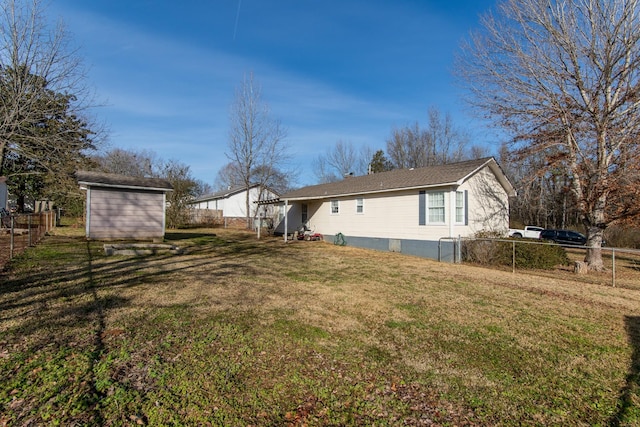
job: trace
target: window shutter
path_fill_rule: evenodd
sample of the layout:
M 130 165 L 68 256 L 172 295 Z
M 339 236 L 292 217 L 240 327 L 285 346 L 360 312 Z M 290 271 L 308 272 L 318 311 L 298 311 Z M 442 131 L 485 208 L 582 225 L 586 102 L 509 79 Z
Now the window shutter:
M 468 190 L 464 190 L 464 223 L 465 225 L 469 225 L 469 221 L 468 214 L 469 210 L 468 205 Z
M 420 191 L 419 194 L 419 225 L 426 225 L 426 191 Z

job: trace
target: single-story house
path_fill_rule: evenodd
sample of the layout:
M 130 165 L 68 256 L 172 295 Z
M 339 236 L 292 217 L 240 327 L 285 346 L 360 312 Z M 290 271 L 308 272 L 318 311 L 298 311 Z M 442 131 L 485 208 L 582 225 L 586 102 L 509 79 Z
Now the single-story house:
M 275 191 L 265 186 L 258 184 L 252 184 L 248 190 L 246 186 L 235 186 L 219 192 L 199 197 L 193 200 L 190 205 L 194 210 L 194 216 L 197 218 L 202 218 L 207 216 L 217 218 L 227 226 L 247 227 L 246 221 L 247 217 L 246 210 L 246 203 L 247 191 L 249 194 L 249 205 L 250 213 L 249 217 L 254 219 L 260 216 L 271 218 L 275 208 L 271 206 L 259 204 L 263 201 L 277 199 L 279 196 Z
M 163 240 L 165 232 L 166 218 L 166 193 L 172 190 L 172 186 L 167 180 L 155 178 L 142 178 L 106 173 L 86 171 L 77 171 L 76 177 L 81 189 L 86 190 L 86 237 L 92 239 L 124 239 Z
M 443 241 L 451 241 L 459 237 L 471 236 L 480 231 L 507 232 L 509 219 L 509 197 L 515 196 L 515 190 L 494 158 L 490 157 L 474 160 L 421 168 L 404 169 L 347 178 L 337 182 L 304 187 L 280 196 L 283 220 L 276 226 L 276 232 L 283 233 L 285 237 L 303 225 L 331 242 L 340 233 L 349 245 L 384 250 L 388 250 L 435 258 L 440 257 L 440 247 Z

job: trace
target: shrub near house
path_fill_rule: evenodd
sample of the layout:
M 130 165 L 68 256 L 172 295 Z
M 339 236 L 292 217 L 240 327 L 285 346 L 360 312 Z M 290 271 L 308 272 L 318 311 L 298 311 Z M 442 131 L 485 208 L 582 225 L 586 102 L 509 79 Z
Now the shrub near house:
M 564 248 L 560 246 L 550 245 L 533 244 L 516 240 L 512 242 L 478 238 L 478 239 L 465 240 L 462 247 L 462 256 L 464 261 L 486 265 L 491 265 L 512 266 L 515 258 L 515 265 L 518 268 L 537 269 L 544 269 L 549 270 L 561 265 L 569 265 L 570 261 Z

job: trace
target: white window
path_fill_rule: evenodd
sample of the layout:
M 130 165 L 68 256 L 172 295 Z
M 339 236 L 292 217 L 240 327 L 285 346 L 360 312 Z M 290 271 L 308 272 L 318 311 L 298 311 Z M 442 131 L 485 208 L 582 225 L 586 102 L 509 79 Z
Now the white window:
M 308 205 L 303 203 L 301 206 L 301 218 L 302 224 L 306 224 L 308 219 Z
M 364 199 L 362 198 L 357 198 L 356 201 L 356 213 L 359 214 L 363 214 L 364 212 Z
M 428 194 L 428 223 L 445 223 L 445 196 L 444 192 L 432 192 Z
M 461 224 L 465 223 L 465 195 L 463 191 L 456 191 L 456 203 L 455 207 L 456 211 L 456 223 Z
M 335 215 L 339 214 L 339 201 L 337 200 L 332 200 L 331 203 L 331 214 L 335 214 Z

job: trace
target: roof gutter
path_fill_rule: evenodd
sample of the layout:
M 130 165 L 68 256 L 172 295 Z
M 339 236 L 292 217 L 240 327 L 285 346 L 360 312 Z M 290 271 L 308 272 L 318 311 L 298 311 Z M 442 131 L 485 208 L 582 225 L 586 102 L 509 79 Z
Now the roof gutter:
M 315 200 L 321 200 L 331 198 L 356 196 L 361 195 L 376 194 L 409 190 L 414 190 L 418 189 L 442 187 L 454 186 L 458 186 L 460 184 L 457 182 L 449 182 L 443 183 L 429 185 L 425 185 L 406 187 L 392 188 L 374 191 L 365 191 L 348 193 L 332 194 L 327 194 L 319 196 L 296 197 L 286 198 L 286 200 L 292 201 Z
M 85 189 L 89 187 L 102 187 L 122 189 L 140 190 L 161 191 L 166 192 L 170 192 L 174 190 L 169 188 L 151 187 L 136 186 L 126 185 L 120 185 L 99 183 L 93 182 L 79 181 L 78 183 L 82 188 L 80 189 Z

